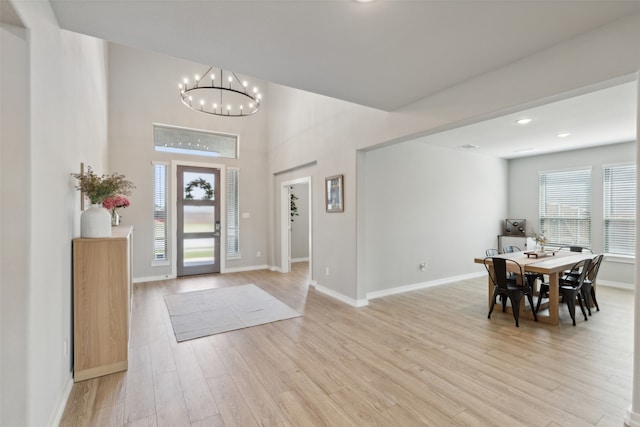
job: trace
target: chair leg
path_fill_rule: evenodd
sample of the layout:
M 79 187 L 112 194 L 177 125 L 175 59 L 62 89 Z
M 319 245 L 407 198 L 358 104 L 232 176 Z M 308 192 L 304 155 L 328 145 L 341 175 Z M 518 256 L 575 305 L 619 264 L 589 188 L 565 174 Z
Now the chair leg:
M 583 289 L 581 291 L 582 300 L 584 300 L 588 314 L 589 316 L 593 315 L 591 314 L 590 305 L 590 296 L 589 298 L 590 289 L 586 289 L 583 285 Z
M 492 298 L 492 303 L 490 307 L 488 315 L 488 319 L 490 319 L 490 317 L 494 308 L 498 294 L 494 291 Z
M 564 298 L 572 320 L 573 324 L 573 326 L 576 326 L 575 317 L 575 299 L 573 298 Z
M 502 312 L 506 312 L 507 298 L 507 296 L 503 294 L 501 296 L 502 308 Z
M 599 308 L 596 297 L 595 292 L 595 290 L 593 286 L 592 286 L 590 290 L 591 297 L 593 301 L 597 311 L 600 311 Z
M 527 295 L 532 312 L 534 319 L 537 323 L 537 318 L 536 311 L 534 308 L 532 293 L 527 294 Z
M 515 321 L 516 327 L 519 327 L 519 312 L 520 298 L 513 296 L 510 297 L 512 308 L 513 314 Z
M 587 314 L 584 307 L 582 299 L 582 296 L 579 292 L 577 296 L 579 304 L 579 305 L 583 314 L 585 322 L 586 321 L 588 320 Z
M 535 312 L 538 312 L 540 308 L 541 302 L 542 299 L 544 295 L 548 293 L 548 285 L 546 285 L 543 283 L 542 285 L 541 283 L 540 289 L 538 294 L 538 298 L 536 306 Z

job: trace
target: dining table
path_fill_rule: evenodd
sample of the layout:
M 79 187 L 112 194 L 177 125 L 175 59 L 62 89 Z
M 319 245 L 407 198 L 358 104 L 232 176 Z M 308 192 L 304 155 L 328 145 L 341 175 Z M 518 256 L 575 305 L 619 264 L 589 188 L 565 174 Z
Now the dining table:
M 497 255 L 496 257 L 511 259 L 523 266 L 525 272 L 540 273 L 548 277 L 549 289 L 549 297 L 548 301 L 542 304 L 539 312 L 536 313 L 538 321 L 553 325 L 559 325 L 559 282 L 562 273 L 570 268 L 575 264 L 585 259 L 591 259 L 598 254 L 573 252 L 567 251 L 548 251 L 541 253 L 536 253 L 532 251 L 519 251 L 521 252 L 506 253 Z M 533 319 L 533 308 L 528 307 L 528 304 L 520 304 L 520 316 L 523 317 Z M 488 278 L 488 302 L 490 307 L 492 300 L 494 285 L 489 276 Z M 476 257 L 473 262 L 480 264 L 484 264 L 486 258 L 492 257 Z M 538 289 L 534 289 L 534 294 L 537 294 Z M 489 268 L 491 268 L 491 263 L 488 259 Z M 593 286 L 596 287 L 595 280 Z M 510 311 L 510 307 L 506 308 Z

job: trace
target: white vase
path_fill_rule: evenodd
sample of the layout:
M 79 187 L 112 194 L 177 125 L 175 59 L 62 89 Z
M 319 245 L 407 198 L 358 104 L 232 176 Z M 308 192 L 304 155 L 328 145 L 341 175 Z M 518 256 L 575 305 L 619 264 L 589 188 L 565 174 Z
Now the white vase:
M 81 217 L 81 237 L 86 238 L 90 238 L 111 237 L 111 215 L 108 210 L 104 208 L 99 204 L 93 204 L 91 207 L 82 212 Z

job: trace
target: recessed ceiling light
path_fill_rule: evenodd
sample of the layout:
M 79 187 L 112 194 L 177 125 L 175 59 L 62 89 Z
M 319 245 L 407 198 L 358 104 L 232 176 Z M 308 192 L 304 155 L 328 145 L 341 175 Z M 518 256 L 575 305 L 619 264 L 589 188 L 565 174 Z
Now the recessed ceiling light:
M 528 118 L 523 118 L 516 120 L 515 123 L 520 125 L 524 125 L 529 123 L 534 119 Z
M 565 138 L 571 135 L 571 134 L 567 132 L 562 132 L 564 133 L 559 133 L 558 132 L 557 137 L 561 138 Z

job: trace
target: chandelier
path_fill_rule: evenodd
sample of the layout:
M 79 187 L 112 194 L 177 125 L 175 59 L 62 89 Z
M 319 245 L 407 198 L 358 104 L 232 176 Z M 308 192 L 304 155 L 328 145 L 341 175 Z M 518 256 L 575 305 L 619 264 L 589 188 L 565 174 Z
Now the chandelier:
M 192 83 L 187 77 L 178 85 L 182 103 L 193 110 L 213 115 L 235 117 L 247 116 L 256 113 L 260 106 L 261 95 L 257 87 L 250 88 L 247 80 L 242 80 L 233 72 L 224 70 L 220 68 L 211 67 L 201 76 L 196 74 Z

